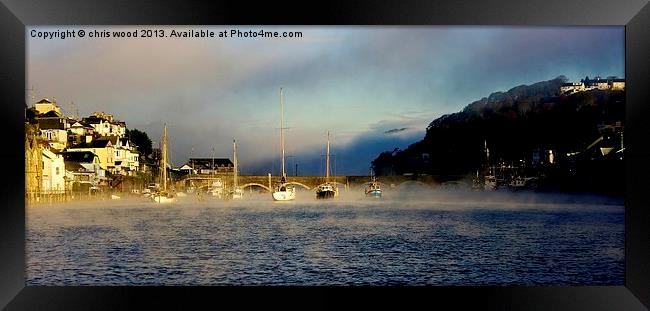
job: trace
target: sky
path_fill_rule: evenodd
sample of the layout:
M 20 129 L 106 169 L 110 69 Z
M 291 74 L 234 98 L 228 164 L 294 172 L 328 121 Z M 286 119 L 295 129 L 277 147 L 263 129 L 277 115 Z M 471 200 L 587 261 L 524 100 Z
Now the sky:
M 161 139 L 163 124 L 167 124 L 171 159 L 174 165 L 182 165 L 191 157 L 232 157 L 232 140 L 237 139 L 238 159 L 243 174 L 277 174 L 280 166 L 280 91 L 283 87 L 285 110 L 287 173 L 303 175 L 324 175 L 324 157 L 327 131 L 331 132 L 332 161 L 337 174 L 360 175 L 369 173 L 370 161 L 383 151 L 404 148 L 424 137 L 426 126 L 440 116 L 458 111 L 470 103 L 497 91 L 505 91 L 515 86 L 547 80 L 563 75 L 573 82 L 588 76 L 624 76 L 624 27 L 471 27 L 467 26 L 385 27 L 329 27 L 295 26 L 288 27 L 228 26 L 86 26 L 64 27 L 49 26 L 27 28 L 27 83 L 27 100 L 53 97 L 68 115 L 76 109 L 82 117 L 103 110 L 133 128 L 146 131 L 156 146 Z M 139 29 L 164 30 L 167 35 L 173 30 L 228 30 L 301 31 L 302 38 L 82 38 L 46 39 L 31 36 L 32 31 L 85 30 L 131 31 Z

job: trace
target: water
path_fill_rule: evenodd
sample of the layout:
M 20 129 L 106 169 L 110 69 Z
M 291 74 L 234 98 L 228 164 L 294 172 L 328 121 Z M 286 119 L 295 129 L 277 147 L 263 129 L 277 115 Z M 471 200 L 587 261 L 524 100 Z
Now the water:
M 624 209 L 622 205 L 599 201 L 582 203 L 569 196 L 562 198 L 563 203 L 530 195 L 515 198 L 495 197 L 491 201 L 481 197 L 435 197 L 406 201 L 401 197 L 372 200 L 350 197 L 328 202 L 320 202 L 312 199 L 286 203 L 272 202 L 269 195 L 224 203 L 214 200 L 199 202 L 192 197 L 182 198 L 175 205 L 163 206 L 140 200 L 119 200 L 89 203 L 27 207 L 26 255 L 27 259 L 27 285 L 254 285 L 258 284 L 307 285 L 327 284 L 382 285 L 402 284 L 415 285 L 624 285 Z M 312 194 L 298 193 L 303 198 Z

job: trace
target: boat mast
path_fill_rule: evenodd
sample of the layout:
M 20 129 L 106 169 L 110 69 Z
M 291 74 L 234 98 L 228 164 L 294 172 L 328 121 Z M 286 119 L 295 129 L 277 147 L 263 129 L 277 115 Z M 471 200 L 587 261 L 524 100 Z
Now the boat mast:
M 162 143 L 162 164 L 163 184 L 163 191 L 167 191 L 167 176 L 166 172 L 167 158 L 167 135 L 166 124 L 164 124 Z
M 282 88 L 280 88 L 280 94 L 281 116 L 281 124 L 280 128 L 281 136 L 281 157 L 282 157 L 281 161 L 281 165 L 282 173 L 281 178 L 283 182 L 286 178 L 285 167 L 285 154 L 284 137 L 283 133 L 284 127 L 284 122 L 283 101 L 283 97 Z
M 234 175 L 233 185 L 233 189 L 236 189 L 238 185 L 238 165 L 236 149 L 236 142 L 234 138 L 233 140 L 233 150 L 234 168 L 234 172 L 233 177 Z
M 326 182 L 329 182 L 330 168 L 330 133 L 328 130 L 327 135 L 327 142 L 326 161 Z

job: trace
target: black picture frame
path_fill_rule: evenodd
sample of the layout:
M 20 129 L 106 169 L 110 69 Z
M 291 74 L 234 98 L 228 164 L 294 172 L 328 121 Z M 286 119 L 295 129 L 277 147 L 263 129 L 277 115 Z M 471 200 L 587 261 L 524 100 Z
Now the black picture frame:
M 256 4 L 240 1 L 116 1 L 82 0 L 67 1 L 3 0 L 0 6 L 0 83 L 4 121 L 4 148 L 0 148 L 4 174 L 0 195 L 0 306 L 10 310 L 34 309 L 89 310 L 134 308 L 139 305 L 151 308 L 162 306 L 186 309 L 189 304 L 199 302 L 223 306 L 229 301 L 241 305 L 278 306 L 299 305 L 297 297 L 315 297 L 311 303 L 339 305 L 341 295 L 372 304 L 405 308 L 422 303 L 434 307 L 450 303 L 454 308 L 472 305 L 481 309 L 538 310 L 647 310 L 650 305 L 650 221 L 648 192 L 650 171 L 650 122 L 644 120 L 650 116 L 650 68 L 648 63 L 650 52 L 650 6 L 646 0 L 614 1 L 609 0 L 483 1 L 355 1 L 299 3 L 269 1 Z M 251 293 L 250 289 L 176 287 L 25 287 L 25 219 L 23 154 L 24 136 L 26 25 L 136 25 L 140 24 L 213 25 L 513 25 L 531 26 L 624 25 L 626 30 L 625 67 L 627 105 L 626 138 L 625 259 L 626 263 L 625 286 L 525 287 L 420 287 L 399 291 L 402 297 L 393 296 L 394 288 L 331 290 L 326 294 L 315 293 L 321 289 L 267 288 Z M 249 296 L 241 301 L 240 295 Z

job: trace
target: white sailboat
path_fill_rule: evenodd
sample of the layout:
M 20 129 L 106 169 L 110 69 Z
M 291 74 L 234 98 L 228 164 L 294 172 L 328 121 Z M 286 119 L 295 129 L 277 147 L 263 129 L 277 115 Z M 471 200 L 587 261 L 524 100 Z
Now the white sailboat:
M 281 162 L 281 166 L 282 172 L 280 184 L 276 188 L 272 194 L 273 199 L 276 201 L 288 201 L 296 199 L 296 192 L 295 187 L 286 184 L 285 157 L 284 134 L 283 135 L 284 125 L 284 118 L 283 97 L 282 88 L 280 88 L 281 119 L 281 125 L 280 130 L 281 136 Z
M 159 203 L 171 203 L 175 201 L 174 195 L 168 191 L 167 186 L 167 135 L 166 124 L 164 125 L 161 150 L 162 156 L 160 166 L 161 173 L 162 187 L 158 192 L 152 194 L 150 197 L 154 202 Z
M 233 189 L 230 196 L 233 199 L 241 199 L 243 196 L 243 191 L 242 189 L 238 187 L 238 164 L 236 146 L 236 142 L 233 138 L 233 159 L 234 163 L 233 180 Z
M 318 186 L 316 193 L 316 198 L 321 199 L 332 198 L 338 196 L 338 188 L 335 183 L 329 182 L 330 170 L 330 134 L 328 130 L 327 148 L 326 155 L 326 182 Z

